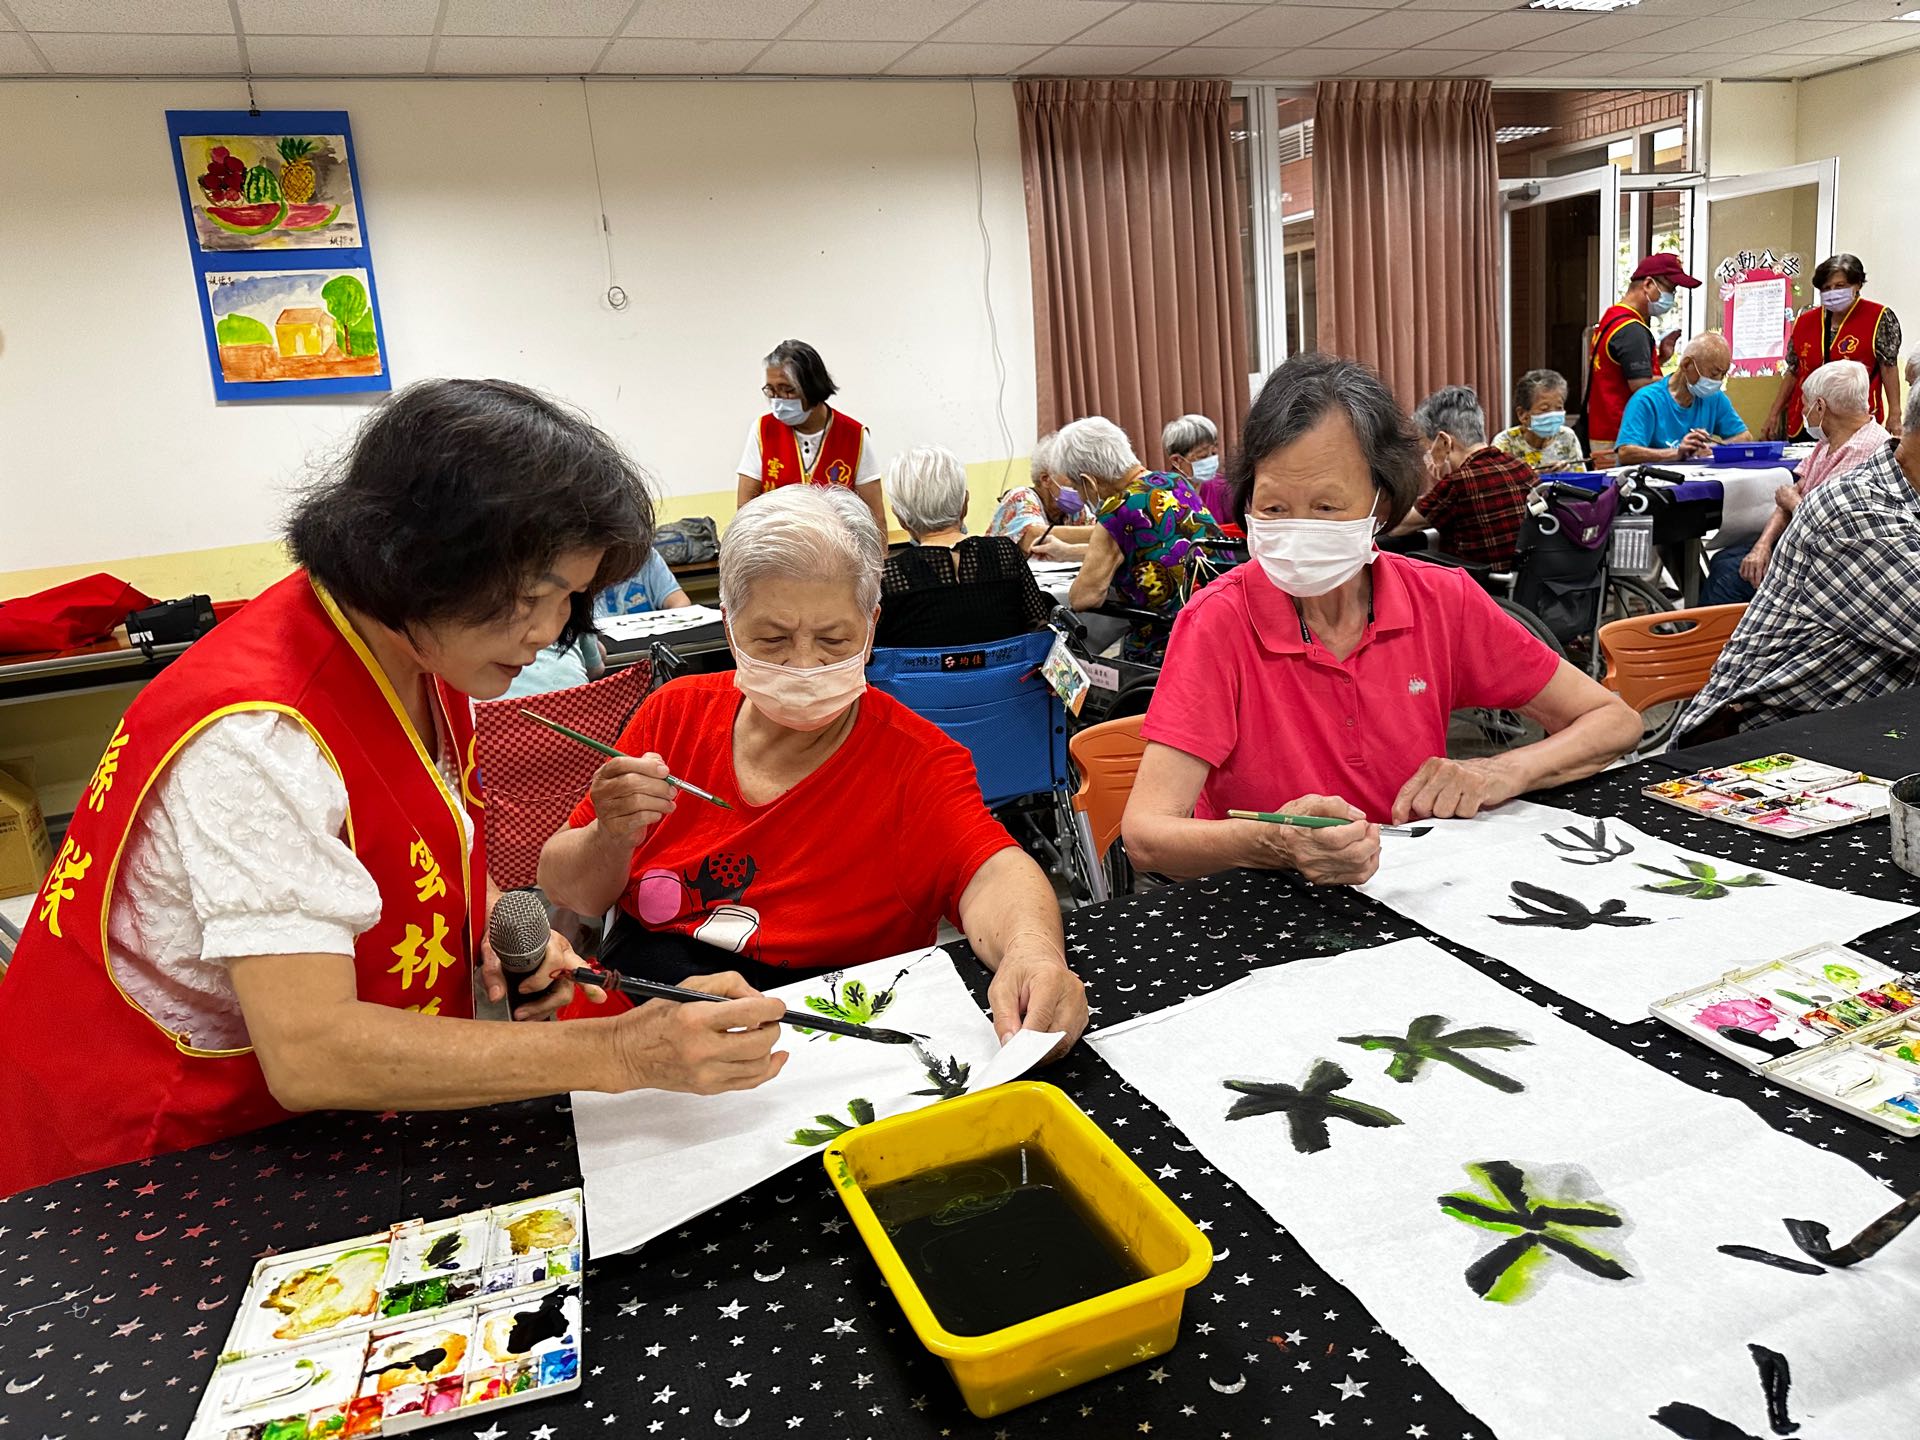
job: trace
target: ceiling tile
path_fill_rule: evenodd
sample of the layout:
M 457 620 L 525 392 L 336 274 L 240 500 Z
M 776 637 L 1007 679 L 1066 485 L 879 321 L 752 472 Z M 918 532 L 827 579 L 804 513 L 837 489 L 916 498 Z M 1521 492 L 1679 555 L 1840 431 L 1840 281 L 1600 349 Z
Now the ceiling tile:
M 1012 74 L 1051 48 L 1043 45 L 1002 45 L 930 42 L 915 48 L 888 67 L 889 74 L 932 75 L 997 75 Z
M 440 27 L 441 35 L 472 36 L 609 37 L 615 33 L 632 8 L 632 0 L 541 0 L 531 5 L 522 0 L 445 0 L 446 8 Z
M 425 74 L 432 44 L 432 36 L 381 36 L 249 35 L 247 41 L 248 62 L 253 73 L 265 75 L 338 75 Z
M 968 41 L 986 43 L 1034 43 L 1059 44 L 1122 9 L 1117 0 L 981 0 L 980 4 L 938 34 L 942 41 Z
M 1805 50 L 1811 52 L 1809 47 L 1823 40 L 1843 37 L 1852 29 L 1862 28 L 1802 19 L 1787 22 L 1755 27 L 1745 33 L 1745 38 L 1759 43 L 1761 48 L 1771 51 Z
M 1166 47 L 1082 45 L 1074 43 L 1057 47 L 1022 68 L 1023 73 L 1102 76 L 1121 76 L 1166 54 Z
M 1623 48 L 1642 43 L 1652 37 L 1670 30 L 1690 17 L 1671 14 L 1641 14 L 1637 12 L 1624 12 L 1616 15 L 1591 18 L 1562 34 L 1550 32 L 1522 42 L 1517 48 L 1571 52 L 1589 52 L 1611 48 Z M 1490 17 L 1489 24 L 1497 27 L 1507 17 Z
M 434 70 L 439 73 L 466 74 L 581 74 L 591 70 L 606 42 L 595 38 L 495 37 L 442 36 L 437 43 L 433 59 Z
M 1734 0 L 1720 8 L 1717 13 L 1735 23 L 1748 23 L 1756 21 L 1781 21 L 1819 18 L 1832 4 L 1834 0 L 1804 0 L 1796 5 L 1795 0 Z M 1897 10 L 1891 0 L 1881 0 L 1879 14 L 1868 18 L 1884 19 Z
M 1878 28 L 1893 29 L 1906 27 L 1887 26 L 1883 27 L 1842 24 L 1818 25 L 1814 34 L 1805 36 L 1792 43 L 1769 45 L 1771 50 L 1814 56 L 1844 55 L 1875 44 L 1870 33 Z M 1769 27 L 1773 29 L 1782 29 L 1786 27 Z
M 1198 42 L 1223 27 L 1257 13 L 1258 5 L 1223 3 L 1169 3 L 1165 0 L 1139 0 L 1075 38 L 1075 42 L 1120 45 L 1186 45 Z
M 1247 18 L 1225 27 L 1208 37 L 1211 44 L 1284 47 L 1317 44 L 1372 18 L 1366 11 L 1329 5 L 1267 6 Z
M 226 0 L 11 0 L 10 7 L 21 29 L 28 31 L 112 33 L 232 35 L 234 26 Z
M 1346 74 L 1350 67 L 1371 62 L 1397 52 L 1376 50 L 1315 49 L 1297 49 L 1282 52 L 1264 64 L 1243 73 L 1246 78 L 1273 79 L 1309 79 L 1330 78 Z
M 1526 78 L 1540 73 L 1545 67 L 1565 61 L 1568 57 L 1561 53 L 1522 49 L 1515 49 L 1483 57 L 1476 63 L 1471 62 L 1450 72 L 1464 77 L 1498 79 Z
M 1474 44 L 1492 50 L 1521 47 L 1579 53 L 1605 48 L 1605 41 L 1595 34 L 1593 17 L 1559 13 L 1510 11 L 1505 14 L 1481 17 L 1449 37 L 1449 43 Z
M 769 40 L 778 37 L 808 6 L 812 0 L 737 0 L 725 6 L 715 6 L 707 0 L 640 0 L 631 19 L 622 32 L 625 36 L 675 38 L 754 38 Z
M 237 37 L 231 34 L 223 36 L 174 35 L 70 34 L 40 33 L 33 37 L 55 73 L 137 75 L 182 74 L 239 74 L 242 70 Z
M 1808 6 L 1800 14 L 1825 21 L 1883 22 L 1907 9 L 1916 8 L 1907 0 L 1902 0 L 1896 4 L 1890 4 L 1888 0 L 1844 0 L 1838 4 L 1829 2 Z
M 1477 25 L 1476 17 L 1470 14 L 1431 11 L 1415 13 L 1402 11 L 1370 17 L 1337 33 L 1336 42 L 1344 48 L 1392 47 L 1402 49 L 1441 43 L 1464 50 L 1491 50 L 1492 45 L 1456 44 L 1454 33 Z
M 34 51 L 26 36 L 18 33 L 0 32 L 0 74 L 46 74 L 46 68 Z
M 705 40 L 677 38 L 624 38 L 613 41 L 598 65 L 596 74 L 656 74 L 695 75 L 739 73 L 768 43 L 759 39 L 733 39 Z
M 972 6 L 975 0 L 818 0 L 784 36 L 793 39 L 881 41 L 917 41 L 924 40 Z
M 364 35 L 385 34 L 432 35 L 438 18 L 440 0 L 328 0 L 323 6 L 314 0 L 237 0 L 242 25 L 250 35 Z
M 782 41 L 770 45 L 749 67 L 749 73 L 770 74 L 854 75 L 876 74 L 912 48 L 907 42 Z
M 1383 59 L 1352 67 L 1347 73 L 1353 76 L 1384 78 L 1429 78 L 1449 75 L 1456 70 L 1467 73 L 1466 67 L 1487 58 L 1483 52 L 1458 51 L 1421 47 L 1416 49 L 1402 50 Z
M 1858 41 L 1854 48 L 1858 50 L 1881 50 L 1891 53 L 1907 48 L 1920 38 L 1920 22 L 1887 22 L 1860 26 L 1845 32 L 1846 37 Z M 1920 0 L 1912 0 L 1915 7 L 1920 9 Z
M 1178 49 L 1138 69 L 1133 73 L 1146 75 L 1188 76 L 1210 78 L 1237 76 L 1272 59 L 1273 53 L 1271 47 L 1235 47 L 1191 46 Z
M 1406 0 L 1405 8 L 1409 10 L 1490 11 L 1514 10 L 1522 0 Z
M 1808 63 L 1818 63 L 1805 58 L 1790 60 L 1778 55 L 1762 55 L 1728 62 L 1718 72 L 1716 78 L 1730 78 L 1747 79 L 1789 76 Z

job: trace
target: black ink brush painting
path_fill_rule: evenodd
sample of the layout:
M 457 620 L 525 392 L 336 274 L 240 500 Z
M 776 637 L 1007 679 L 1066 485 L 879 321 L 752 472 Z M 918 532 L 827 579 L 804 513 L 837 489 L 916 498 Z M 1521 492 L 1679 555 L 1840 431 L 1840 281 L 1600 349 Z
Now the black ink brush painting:
M 1567 863 L 1585 866 L 1602 865 L 1634 853 L 1635 847 L 1623 838 L 1609 838 L 1606 820 L 1597 820 L 1590 831 L 1571 824 L 1558 832 L 1550 832 L 1541 837 L 1563 853 L 1560 858 Z
M 1277 1113 L 1287 1115 L 1291 1143 L 1298 1153 L 1312 1153 L 1326 1150 L 1331 1144 L 1328 1121 L 1335 1118 L 1360 1126 L 1374 1128 L 1402 1125 L 1400 1118 L 1381 1108 L 1331 1093 L 1349 1086 L 1351 1078 L 1336 1062 L 1317 1058 L 1301 1087 L 1285 1083 L 1230 1079 L 1221 1081 L 1224 1087 L 1240 1095 L 1226 1114 L 1230 1121 Z
M 1519 1093 L 1527 1087 L 1520 1081 L 1490 1068 L 1461 1052 L 1470 1048 L 1514 1049 L 1534 1043 L 1515 1031 L 1489 1026 L 1471 1027 L 1443 1034 L 1448 1017 L 1432 1013 L 1415 1018 L 1404 1036 L 1368 1034 L 1339 1037 L 1341 1043 L 1356 1045 L 1365 1050 L 1393 1052 L 1385 1073 L 1402 1084 L 1413 1081 L 1430 1062 L 1448 1065 L 1480 1082 L 1507 1093 Z
M 1534 1199 L 1529 1192 L 1533 1185 L 1518 1165 L 1504 1159 L 1469 1164 L 1464 1168 L 1487 1188 L 1485 1193 L 1466 1191 L 1443 1195 L 1437 1200 L 1443 1212 L 1457 1220 L 1507 1237 L 1469 1264 L 1464 1275 L 1470 1289 L 1485 1300 L 1509 1305 L 1527 1297 L 1540 1282 L 1542 1269 L 1556 1256 L 1601 1279 L 1621 1282 L 1633 1276 L 1614 1256 L 1597 1247 L 1602 1240 L 1582 1232 L 1619 1229 L 1626 1222 L 1616 1210 L 1598 1201 Z
M 1511 903 L 1526 917 L 1489 916 L 1502 925 L 1548 927 L 1569 930 L 1583 930 L 1593 926 L 1634 927 L 1654 923 L 1650 918 L 1625 915 L 1625 902 L 1618 898 L 1604 899 L 1597 908 L 1590 909 L 1577 899 L 1527 882 L 1512 881 Z
M 1636 887 L 1650 893 L 1675 895 L 1690 899 L 1711 900 L 1727 897 L 1735 889 L 1765 887 L 1773 883 L 1766 877 L 1755 872 L 1740 875 L 1722 874 L 1715 865 L 1702 860 L 1685 860 L 1685 873 L 1636 861 L 1640 869 L 1669 878 L 1665 882 Z

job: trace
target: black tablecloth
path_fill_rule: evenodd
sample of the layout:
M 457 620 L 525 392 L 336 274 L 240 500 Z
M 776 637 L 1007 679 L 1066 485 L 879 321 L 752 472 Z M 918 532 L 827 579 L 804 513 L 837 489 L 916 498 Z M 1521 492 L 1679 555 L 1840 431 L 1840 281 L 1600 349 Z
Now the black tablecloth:
M 1247 1195 L 1215 1173 L 1161 1115 L 1084 1047 L 1044 1076 L 1070 1092 L 1211 1236 L 1218 1256 L 1211 1277 L 1188 1296 L 1180 1344 L 1167 1356 L 989 1422 L 968 1416 L 942 1367 L 915 1342 L 814 1157 L 644 1248 L 588 1267 L 584 1385 L 578 1393 L 444 1427 L 462 1440 L 569 1440 L 605 1436 L 983 1437 L 1292 1437 L 1322 1434 L 1485 1439 L 1490 1435 Z M 309 1117 L 222 1145 L 104 1171 L 0 1202 L 0 1438 L 180 1432 L 187 1425 L 257 1255 L 350 1237 L 407 1216 L 438 1216 L 578 1182 L 565 1099 L 445 1115 Z M 1314 892 L 1290 877 L 1239 872 L 1080 911 L 1068 920 L 1072 959 L 1091 983 L 1096 1024 L 1111 1024 L 1220 986 L 1259 966 L 1422 934 L 1420 927 L 1348 891 Z M 1569 1020 L 1695 1086 L 1741 1099 L 1777 1128 L 1847 1157 L 1902 1191 L 1920 1189 L 1920 1148 L 1783 1092 L 1655 1021 L 1618 1026 L 1487 959 L 1470 961 Z M 1542 797 L 1594 815 L 1615 815 L 1693 848 L 1884 899 L 1920 899 L 1920 884 L 1890 865 L 1885 821 L 1791 844 L 1743 834 L 1640 799 L 1646 766 Z M 1868 937 L 1860 948 L 1907 968 L 1920 963 L 1913 924 Z M 1569 1375 L 1569 1388 L 1606 1381 Z
M 1812 714 L 1661 755 L 1658 762 L 1686 773 L 1725 765 L 1767 754 L 1787 752 L 1892 780 L 1920 770 L 1920 689 L 1895 690 L 1852 707 Z

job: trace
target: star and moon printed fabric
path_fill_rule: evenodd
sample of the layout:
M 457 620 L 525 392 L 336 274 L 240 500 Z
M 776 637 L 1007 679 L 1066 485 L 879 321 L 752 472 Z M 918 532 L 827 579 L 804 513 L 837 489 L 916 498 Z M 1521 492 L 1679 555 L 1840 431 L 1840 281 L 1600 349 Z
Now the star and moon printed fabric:
M 1278 1221 L 1085 1044 L 1037 1076 L 1062 1087 L 1190 1214 L 1216 1246 L 1212 1275 L 1187 1297 L 1179 1345 L 1160 1359 L 990 1421 L 969 1416 L 942 1365 L 917 1344 L 821 1169 L 803 1162 L 628 1254 L 588 1263 L 584 1285 L 586 1374 L 579 1392 L 442 1432 L 466 1440 L 582 1440 L 611 1434 L 698 1440 L 1066 1437 L 1070 1440 L 1288 1440 L 1317 1435 L 1424 1440 L 1494 1440 L 1499 1432 L 1456 1399 L 1397 1336 L 1309 1256 L 1292 1230 L 1307 1216 Z M 448 1114 L 315 1115 L 223 1144 L 55 1183 L 0 1205 L 0 1440 L 184 1433 L 257 1257 L 348 1238 L 410 1216 L 429 1219 L 571 1187 L 582 1177 L 565 1099 Z M 1069 914 L 1070 957 L 1089 984 L 1095 1026 L 1111 1026 L 1223 987 L 1260 968 L 1424 935 L 1415 923 L 1353 892 L 1311 889 L 1288 877 L 1237 871 Z M 1539 978 L 1443 941 L 1441 946 L 1525 1001 L 1511 1027 L 1537 1042 L 1554 1016 L 1701 1092 L 1734 1098 L 1776 1131 L 1844 1160 L 1894 1193 L 1920 1191 L 1920 1149 L 1769 1083 L 1651 1018 L 1622 1025 L 1565 997 L 1574 976 Z M 1791 845 L 1700 823 L 1637 796 L 1643 769 L 1625 769 L 1554 796 L 1588 816 L 1621 816 L 1663 842 L 1874 899 L 1909 902 L 1914 882 L 1891 864 L 1886 829 L 1877 822 Z M 1800 1406 L 1819 1386 L 1814 1358 L 1780 1351 L 1793 1370 L 1780 1430 L 1767 1407 L 1779 1400 L 1778 1365 L 1736 1343 L 1730 1354 L 1696 1355 L 1701 1370 L 1747 1376 L 1733 1413 L 1711 1411 L 1704 1392 L 1668 1396 L 1700 1436 L 1878 1440 L 1818 1425 Z M 1406 1119 L 1401 1096 L 1455 1082 L 1507 1099 L 1452 1061 L 1431 1061 L 1405 1086 L 1386 1073 L 1398 1054 L 1339 1043 L 1339 1035 L 1387 1034 L 1360 995 L 1328 1025 L 1328 1044 L 1297 1065 L 1213 1077 L 1304 1084 L 1317 1057 L 1336 1061 L 1354 1080 L 1338 1091 Z M 1533 1188 L 1528 1166 L 1556 1156 L 1496 1152 L 1466 1159 L 1427 1196 L 1457 1283 L 1501 1232 L 1444 1215 L 1441 1195 L 1497 1207 L 1512 1173 L 1472 1161 L 1512 1161 L 1531 1205 L 1592 1199 Z M 1855 947 L 1903 972 L 1920 966 L 1912 925 L 1861 936 Z M 1528 1048 L 1454 1046 L 1458 1058 L 1514 1078 Z M 1594 1297 L 1617 1285 L 1555 1256 L 1544 1279 Z M 1604 1387 L 1611 1378 L 1579 1358 L 1558 1379 L 1571 1398 Z M 1234 1122 L 1279 1127 L 1275 1163 L 1337 1159 L 1293 1150 L 1283 1115 Z M 1405 1132 L 1329 1121 L 1331 1146 Z M 1783 1230 L 1751 1241 L 1758 1250 L 1804 1260 Z M 955 946 L 961 974 L 982 1002 L 987 977 Z M 1574 1231 L 1605 1256 L 1622 1226 Z M 1813 1287 L 1853 1285 L 1854 1275 L 1782 1275 Z M 1786 1217 L 1822 1221 L 1845 1239 L 1839 1215 L 1758 1216 L 1760 1231 Z M 1636 1228 L 1624 1234 L 1624 1262 L 1645 1266 Z M 1649 1420 L 1620 1434 L 1660 1440 L 1672 1432 Z M 1450 1014 L 1435 1041 L 1484 1021 Z M 1855 1353 L 1844 1373 L 1868 1376 L 1881 1362 Z M 1685 956 L 1653 994 L 1687 984 Z M 1872 1262 L 1895 1258 L 1909 1233 Z M 1480 1363 L 1507 1374 L 1498 1352 Z

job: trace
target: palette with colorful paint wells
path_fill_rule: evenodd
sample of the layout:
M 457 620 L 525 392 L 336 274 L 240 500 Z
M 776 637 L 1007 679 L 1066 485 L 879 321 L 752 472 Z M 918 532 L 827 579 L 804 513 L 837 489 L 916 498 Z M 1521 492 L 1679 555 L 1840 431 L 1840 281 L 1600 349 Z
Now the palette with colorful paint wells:
M 580 1382 L 582 1194 L 575 1189 L 436 1221 L 407 1221 L 381 1233 L 260 1261 L 189 1433 L 189 1440 L 327 1440 L 388 1435 L 578 1388 Z
M 1779 838 L 1798 839 L 1887 815 L 1890 806 L 1888 781 L 1782 752 L 1646 786 L 1643 795 L 1687 811 Z
M 1842 1109 L 1901 1136 L 1920 1132 L 1920 977 L 1906 976 L 1850 948 L 1830 943 L 1816 946 L 1761 966 L 1730 972 L 1719 979 L 1654 1003 L 1651 1013 L 1774 1082 Z

